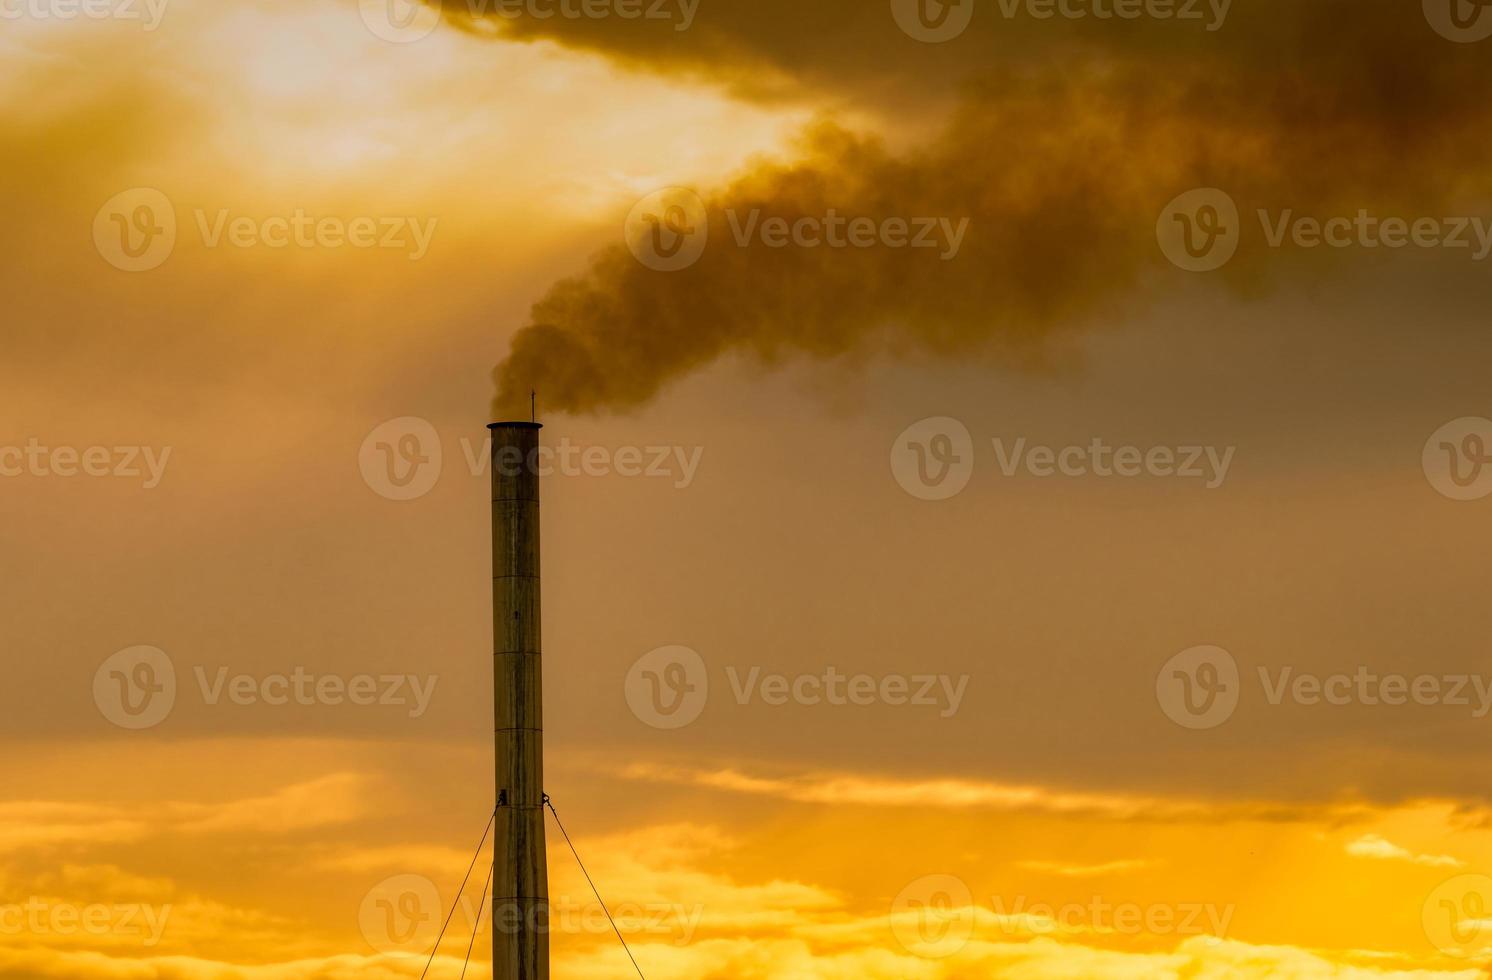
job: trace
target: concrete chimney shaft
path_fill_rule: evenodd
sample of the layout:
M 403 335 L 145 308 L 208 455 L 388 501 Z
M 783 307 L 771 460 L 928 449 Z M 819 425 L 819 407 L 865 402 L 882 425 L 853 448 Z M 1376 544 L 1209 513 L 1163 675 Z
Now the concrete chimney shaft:
M 493 878 L 493 980 L 549 980 L 549 914 L 545 830 L 543 760 L 540 547 L 540 491 L 537 454 L 541 425 L 530 421 L 491 424 L 491 448 L 494 617 L 494 687 L 497 802 Z

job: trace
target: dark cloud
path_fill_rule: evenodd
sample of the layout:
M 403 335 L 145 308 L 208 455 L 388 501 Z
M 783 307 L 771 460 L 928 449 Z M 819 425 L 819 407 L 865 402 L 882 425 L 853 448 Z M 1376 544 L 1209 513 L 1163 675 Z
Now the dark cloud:
M 620 244 L 595 255 L 586 274 L 555 284 L 537 304 L 498 373 L 498 411 L 512 411 L 537 386 L 551 407 L 568 411 L 624 409 L 647 402 L 671 379 L 727 353 L 744 353 L 770 364 L 790 357 L 841 358 L 883 347 L 957 357 L 992 351 L 1039 363 L 1045 337 L 1113 315 L 1143 296 L 1143 286 L 1180 281 L 1155 244 L 1155 221 L 1171 198 L 1194 187 L 1224 187 L 1244 211 L 1245 248 L 1220 277 L 1245 291 L 1259 286 L 1264 271 L 1254 208 L 1310 214 L 1436 215 L 1453 202 L 1474 198 L 1489 156 L 1486 53 L 1436 35 L 1417 5 L 1238 4 L 1218 32 L 1174 21 L 1004 20 L 995 1 L 979 7 L 968 33 L 944 45 L 922 45 L 902 34 L 884 5 L 764 3 L 702 6 L 696 27 L 672 39 L 648 22 L 504 20 L 501 29 L 513 38 L 550 38 L 666 72 L 688 72 L 734 84 L 747 75 L 859 97 L 893 89 L 909 99 L 935 99 L 939 87 L 958 81 L 960 97 L 939 136 L 901 153 L 825 121 L 806 134 L 795 160 L 752 164 L 729 186 L 705 193 L 710 243 L 696 265 L 662 273 L 639 262 Z M 875 219 L 935 217 L 968 227 L 956 256 L 915 248 L 770 248 L 757 236 L 742 246 L 733 239 L 731 221 L 825 219 L 831 214 Z M 1322 263 L 1311 256 L 1291 272 L 1314 272 Z
M 1296 77 L 1337 78 L 1351 101 L 1416 100 L 1418 76 L 1457 65 L 1474 73 L 1488 58 L 1476 45 L 1455 45 L 1434 32 L 1419 4 L 1365 4 L 1342 0 L 1317 0 L 1309 4 L 1280 0 L 1170 0 L 1183 19 L 1043 18 L 1012 6 L 1016 0 L 963 0 L 974 11 L 963 34 L 938 45 L 919 42 L 899 27 L 891 4 L 848 0 L 700 0 L 689 17 L 678 0 L 643 0 L 667 16 L 656 18 L 534 16 L 559 6 L 557 0 L 434 0 L 442 4 L 452 22 L 513 41 L 546 41 L 602 53 L 635 69 L 708 78 L 749 93 L 785 96 L 816 89 L 916 104 L 989 68 L 1033 68 L 1062 72 L 1112 59 L 1141 61 L 1151 68 L 1150 81 L 1162 86 L 1171 70 L 1209 63 L 1222 76 L 1251 71 L 1259 88 L 1289 85 Z M 1114 0 L 1069 0 L 1079 9 L 1113 9 Z

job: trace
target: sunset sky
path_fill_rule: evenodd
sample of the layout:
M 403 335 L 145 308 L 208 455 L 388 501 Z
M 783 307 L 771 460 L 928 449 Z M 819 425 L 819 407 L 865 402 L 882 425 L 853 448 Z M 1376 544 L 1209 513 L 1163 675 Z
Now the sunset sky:
M 648 980 L 1055 980 L 1059 978 L 1468 978 L 1492 976 L 1492 421 L 1492 11 L 1460 0 L 959 0 L 446 0 L 0 0 L 0 276 L 6 356 L 0 359 L 0 609 L 8 678 L 0 690 L 0 973 L 2 980 L 394 980 L 419 977 L 493 806 L 487 421 L 537 411 L 560 464 L 543 485 L 546 787 Z M 554 977 L 599 980 L 637 975 L 551 822 Z M 469 977 L 491 978 L 479 859 L 429 977 L 456 980 L 476 924 Z M 864 219 L 865 244 L 828 242 L 835 219 Z M 821 696 L 834 677 L 866 679 L 859 698 Z M 662 711 L 677 677 L 701 700 Z

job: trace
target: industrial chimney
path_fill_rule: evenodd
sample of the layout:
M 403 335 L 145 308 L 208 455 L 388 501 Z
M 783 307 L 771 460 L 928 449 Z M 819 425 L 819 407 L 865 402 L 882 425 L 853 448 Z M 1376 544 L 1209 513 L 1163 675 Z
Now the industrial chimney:
M 491 445 L 494 617 L 494 687 L 497 802 L 493 878 L 493 980 L 549 980 L 549 911 L 545 835 L 543 763 L 539 480 L 537 471 L 540 423 L 504 422 L 490 425 Z

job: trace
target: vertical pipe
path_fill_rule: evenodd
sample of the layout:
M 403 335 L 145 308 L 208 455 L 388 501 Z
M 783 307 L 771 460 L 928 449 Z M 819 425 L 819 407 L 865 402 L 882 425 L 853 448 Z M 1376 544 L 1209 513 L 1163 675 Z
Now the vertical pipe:
M 545 842 L 541 667 L 540 508 L 537 452 L 541 425 L 525 421 L 491 424 L 491 448 L 494 612 L 494 700 L 497 808 L 493 876 L 493 980 L 549 980 L 549 911 Z

